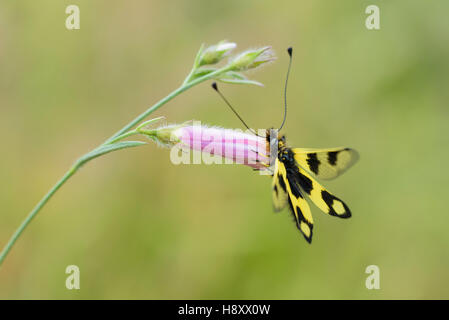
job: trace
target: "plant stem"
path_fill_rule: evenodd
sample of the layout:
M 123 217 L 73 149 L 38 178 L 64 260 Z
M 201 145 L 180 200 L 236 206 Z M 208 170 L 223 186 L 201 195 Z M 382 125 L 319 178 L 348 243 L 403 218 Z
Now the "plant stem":
M 7 244 L 5 246 L 0 254 L 0 266 L 17 240 L 25 229 L 37 214 L 40 210 L 60 187 L 77 171 L 79 167 L 77 163 L 71 167 L 65 174 L 53 187 L 39 202 L 34 208 L 28 215 L 15 232 L 11 237 Z
M 109 138 L 102 144 L 98 148 L 107 144 L 112 144 L 124 138 L 138 133 L 136 130 L 128 131 L 152 113 L 171 100 L 183 92 L 200 83 L 213 78 L 222 73 L 228 71 L 228 67 L 224 67 L 222 68 L 189 82 L 183 84 L 177 89 L 145 111 Z M 73 175 L 78 171 L 82 164 L 78 160 L 40 201 L 28 215 L 11 237 L 3 249 L 0 253 L 0 267 L 9 252 L 15 243 L 29 224 L 41 209 L 64 183 Z
M 228 71 L 228 67 L 224 67 L 208 74 L 202 77 L 196 79 L 188 83 L 184 84 L 174 91 L 141 114 L 112 136 L 106 140 L 104 144 L 111 143 L 109 142 L 126 132 L 144 119 L 152 113 L 171 100 L 183 92 L 200 83 L 210 79 L 224 72 Z

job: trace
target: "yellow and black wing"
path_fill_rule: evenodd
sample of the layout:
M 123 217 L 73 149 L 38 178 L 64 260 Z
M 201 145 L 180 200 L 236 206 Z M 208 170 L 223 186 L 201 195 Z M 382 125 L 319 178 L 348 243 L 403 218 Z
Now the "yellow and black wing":
M 281 175 L 280 177 L 279 171 L 279 167 L 280 161 L 276 158 L 274 172 L 272 182 L 272 196 L 274 211 L 277 212 L 281 211 L 286 205 L 288 200 L 287 199 L 287 191 L 285 183 Z
M 295 148 L 291 149 L 294 154 L 294 158 L 298 165 L 319 178 L 325 180 L 333 179 L 343 173 L 349 168 L 358 160 L 359 156 L 355 150 L 348 148 L 313 149 Z
M 275 169 L 273 177 L 273 198 L 275 209 L 280 210 L 288 203 L 297 226 L 304 236 L 306 240 L 310 243 L 312 239 L 313 221 L 309 205 L 308 204 L 301 192 L 299 183 L 293 174 L 294 173 L 289 167 L 288 171 L 283 162 L 276 159 L 275 165 Z M 275 196 L 275 188 L 277 188 L 279 192 Z
M 324 212 L 330 215 L 335 216 L 342 218 L 347 218 L 351 217 L 351 213 L 349 209 L 345 203 L 340 199 L 335 196 L 328 191 L 322 186 L 309 174 L 303 169 L 297 166 L 295 174 L 295 179 L 299 185 L 301 190 L 311 199 L 314 204 Z

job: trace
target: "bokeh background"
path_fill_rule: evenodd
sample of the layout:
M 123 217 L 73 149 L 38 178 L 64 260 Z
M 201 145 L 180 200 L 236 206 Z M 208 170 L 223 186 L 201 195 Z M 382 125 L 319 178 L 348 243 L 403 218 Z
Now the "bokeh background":
M 449 30 L 447 1 L 383 1 L 379 0 L 323 1 L 126 1 L 12 1 L 0 0 L 0 133 L 2 140 L 0 175 L 0 246 L 4 244 L 29 211 L 78 156 L 90 150 L 183 82 L 201 42 L 212 44 L 224 39 L 238 42 L 238 50 L 270 44 L 280 58 L 249 76 L 264 83 L 265 87 L 221 85 L 223 91 L 250 125 L 257 128 L 276 126 L 282 121 L 282 92 L 288 59 L 284 49 L 291 45 L 296 49 L 290 85 L 288 120 L 284 131 L 291 145 L 299 147 L 351 146 L 360 152 L 361 162 L 338 179 L 324 184 L 349 204 L 354 217 L 346 221 L 327 216 L 313 208 L 315 224 L 313 244 L 308 245 L 295 227 L 288 212 L 273 214 L 269 179 L 239 165 L 174 165 L 169 160 L 169 151 L 153 144 L 108 155 L 89 163 L 62 188 L 27 229 L 0 269 L 0 299 L 61 299 L 229 299 L 438 299 L 449 298 L 448 169 Z M 153 114 L 177 123 L 194 118 L 213 125 L 235 128 L 242 126 L 206 82 L 183 94 Z M 372 3 L 381 7 L 381 31 L 370 31 L 365 28 L 365 8 Z M 65 7 L 71 3 L 81 7 L 81 30 L 68 31 L 65 27 Z M 65 289 L 65 268 L 73 263 L 81 269 L 81 290 Z M 381 290 L 366 290 L 366 266 L 379 265 L 381 276 Z

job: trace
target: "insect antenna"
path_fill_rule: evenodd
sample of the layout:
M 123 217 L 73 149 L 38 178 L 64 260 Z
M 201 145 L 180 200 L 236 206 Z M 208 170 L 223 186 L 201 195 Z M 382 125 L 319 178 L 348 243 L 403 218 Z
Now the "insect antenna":
M 213 82 L 212 84 L 212 88 L 217 92 L 227 105 L 239 119 L 247 129 L 257 136 L 265 138 L 266 137 L 260 136 L 254 131 L 254 130 L 250 128 L 237 112 L 232 106 L 229 102 L 219 90 L 216 82 Z
M 287 88 L 290 71 L 292 62 L 292 51 L 293 51 L 292 47 L 289 47 L 287 50 L 290 59 L 287 73 L 286 78 L 284 90 L 284 116 L 283 121 L 281 125 L 278 130 L 279 131 L 282 129 L 285 123 L 287 115 Z

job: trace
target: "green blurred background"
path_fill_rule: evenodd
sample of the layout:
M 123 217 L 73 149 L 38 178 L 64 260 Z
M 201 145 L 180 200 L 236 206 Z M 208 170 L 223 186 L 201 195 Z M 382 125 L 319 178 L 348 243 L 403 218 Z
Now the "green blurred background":
M 280 59 L 248 76 L 264 83 L 265 87 L 221 85 L 224 92 L 251 126 L 261 128 L 276 126 L 282 121 L 282 91 L 288 60 L 284 49 L 291 45 L 296 48 L 290 86 L 288 119 L 284 131 L 292 147 L 350 146 L 360 151 L 360 162 L 339 179 L 324 184 L 349 204 L 354 216 L 348 221 L 326 216 L 313 207 L 315 224 L 313 245 L 308 245 L 295 227 L 288 212 L 273 214 L 269 179 L 239 165 L 174 165 L 169 160 L 169 151 L 153 144 L 108 155 L 89 163 L 64 186 L 31 224 L 0 268 L 0 298 L 50 299 L 169 298 L 192 299 L 362 299 L 449 298 L 449 214 L 445 200 L 448 190 L 448 104 L 449 34 L 447 1 L 381 1 L 377 0 L 325 1 L 99 1 L 12 1 L 0 0 L 0 132 L 3 142 L 0 171 L 0 246 L 4 244 L 29 211 L 77 157 L 93 148 L 137 115 L 178 86 L 189 71 L 195 54 L 201 43 L 213 44 L 224 38 L 238 43 L 238 50 L 271 44 Z M 152 115 L 164 115 L 171 123 L 195 119 L 210 124 L 233 128 L 242 126 L 206 82 L 186 92 Z M 370 31 L 365 28 L 365 8 L 372 3 L 381 7 L 381 31 Z M 81 30 L 70 31 L 65 28 L 65 7 L 77 3 L 81 12 Z M 65 289 L 65 268 L 73 263 L 81 269 L 81 291 Z M 372 264 L 380 266 L 381 290 L 367 290 L 365 268 Z

